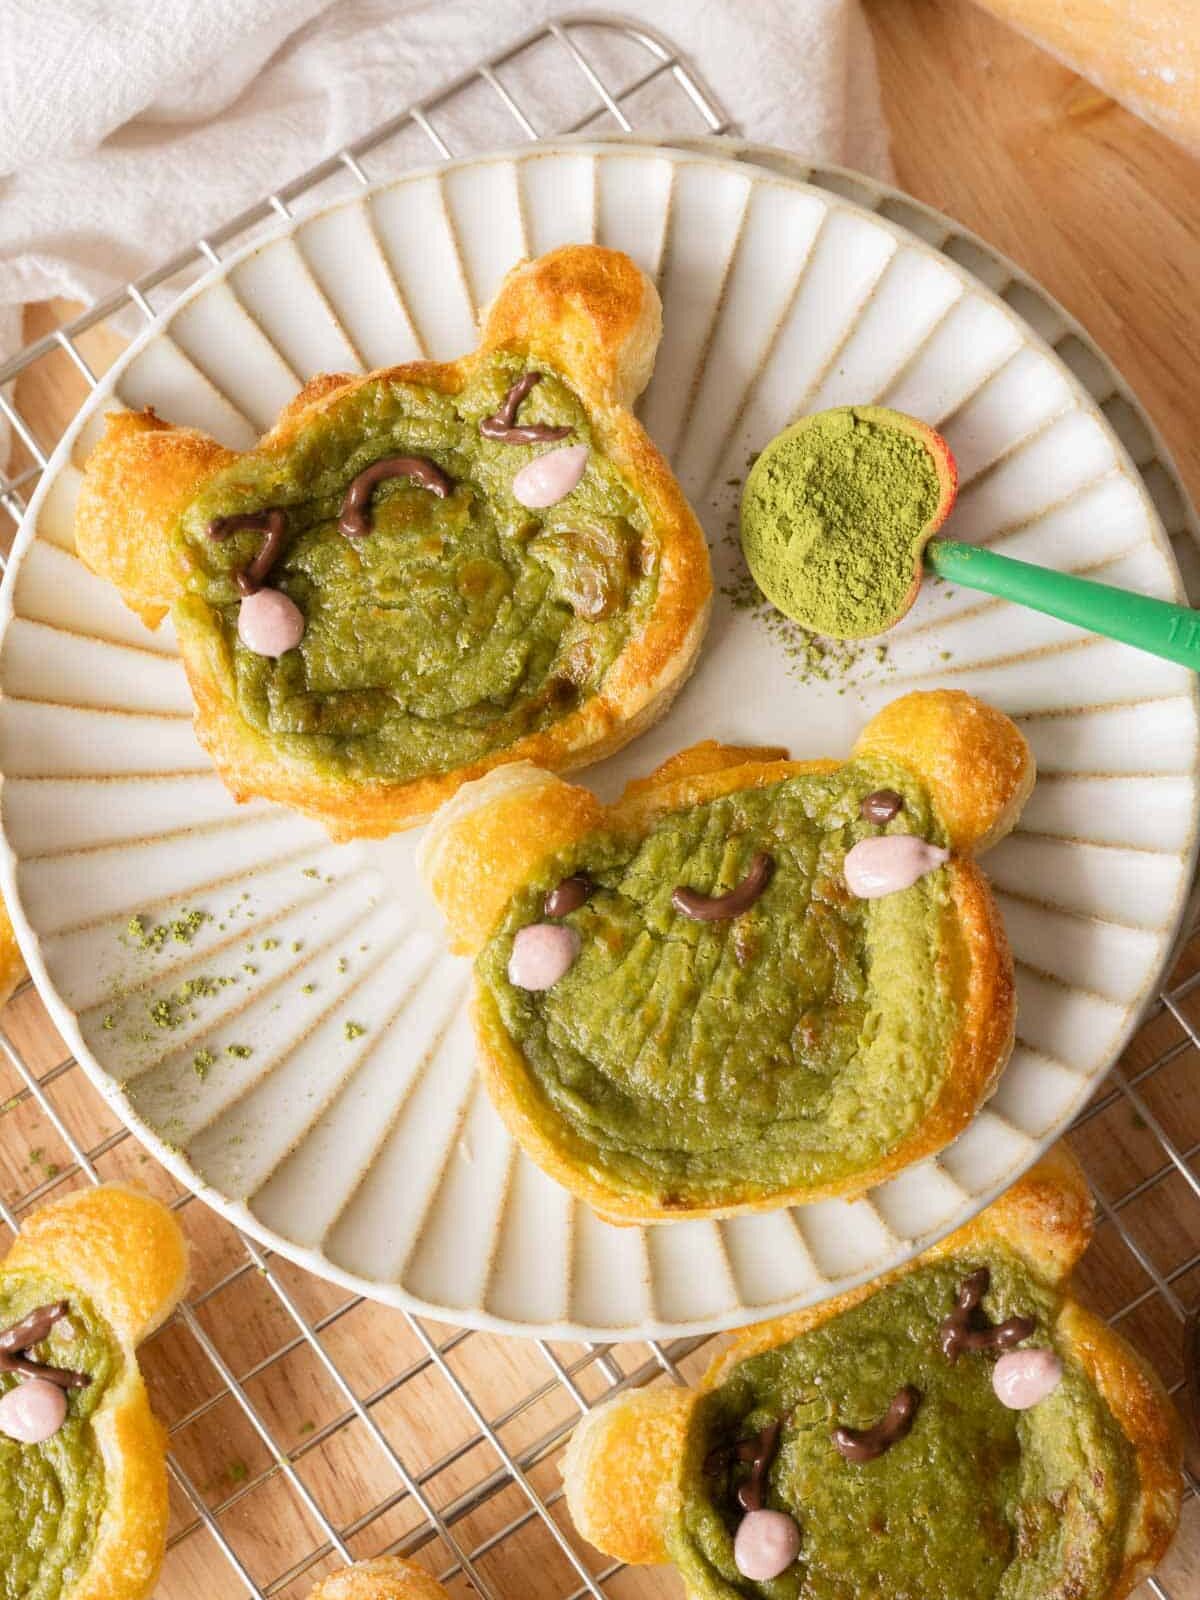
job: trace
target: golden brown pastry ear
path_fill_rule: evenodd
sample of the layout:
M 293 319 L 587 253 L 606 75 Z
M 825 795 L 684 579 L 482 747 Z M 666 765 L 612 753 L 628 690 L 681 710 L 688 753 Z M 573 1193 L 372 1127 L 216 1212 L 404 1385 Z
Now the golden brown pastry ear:
M 4 1005 L 25 976 L 25 966 L 7 910 L 2 900 L 0 900 L 0 1008 Z
M 995 844 L 1011 830 L 1035 782 L 1036 770 L 1033 754 L 1010 718 L 961 691 L 937 690 L 910 693 L 882 708 L 864 728 L 854 747 L 854 756 L 874 755 L 894 761 L 918 775 L 932 795 L 953 846 L 959 851 L 979 853 Z
M 514 893 L 536 873 L 539 863 L 600 826 L 605 808 L 589 790 L 568 783 L 526 762 L 501 766 L 483 778 L 467 784 L 435 814 L 422 843 L 419 860 L 422 876 L 447 921 L 450 947 L 455 953 L 472 955 L 482 948 Z
M 883 1283 L 895 1280 L 923 1262 L 950 1255 L 960 1255 L 974 1242 L 998 1240 L 1021 1255 L 1035 1275 L 1057 1286 L 1065 1283 L 1090 1242 L 1095 1211 L 1086 1178 L 1070 1150 L 1060 1143 L 1051 1150 L 1013 1186 L 976 1217 L 920 1257 L 877 1280 L 808 1308 L 759 1323 L 735 1333 L 732 1344 L 717 1356 L 702 1380 L 702 1390 L 715 1388 L 739 1362 L 763 1350 L 774 1348 L 816 1327 L 873 1294 Z
M 626 254 L 590 245 L 569 245 L 511 269 L 483 316 L 481 352 L 505 347 L 527 352 L 565 374 L 581 393 L 598 407 L 630 407 L 649 379 L 662 327 L 661 303 L 656 288 Z
M 4 1262 L 4 1271 L 35 1270 L 84 1292 L 111 1326 L 121 1342 L 132 1347 L 139 1343 L 169 1315 L 184 1290 L 187 1274 L 186 1244 L 175 1218 L 161 1203 L 139 1190 L 118 1183 L 77 1191 L 35 1213 L 24 1223 Z
M 75 514 L 75 538 L 78 555 L 92 571 L 116 585 L 124 601 L 150 628 L 156 628 L 175 600 L 183 581 L 182 555 L 174 539 L 175 524 L 206 478 L 237 457 L 198 430 L 171 427 L 149 410 L 108 415 L 104 432 L 88 460 Z
M 577 1530 L 595 1547 L 611 1557 L 632 1564 L 657 1564 L 669 1560 L 663 1533 L 676 1486 L 688 1418 L 695 1398 L 691 1391 L 674 1387 L 628 1391 L 596 1407 L 582 1418 L 569 1441 L 561 1466 L 569 1511 Z
M 969 1223 L 929 1252 L 930 1257 L 961 1252 L 974 1241 L 997 1240 L 1022 1256 L 1035 1275 L 1055 1284 L 1065 1284 L 1089 1244 L 1094 1229 L 1094 1205 L 1087 1179 L 1070 1149 L 1060 1142 L 1008 1190 Z
M 415 1564 L 394 1555 L 361 1562 L 320 1580 L 310 1592 L 309 1600 L 446 1600 L 447 1591 L 431 1574 Z

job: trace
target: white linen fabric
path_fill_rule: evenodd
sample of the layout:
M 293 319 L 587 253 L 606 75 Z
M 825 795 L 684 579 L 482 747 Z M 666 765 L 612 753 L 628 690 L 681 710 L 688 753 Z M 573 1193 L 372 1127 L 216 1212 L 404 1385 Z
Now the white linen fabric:
M 627 0 L 612 7 L 589 0 L 250 0 L 0 0 L 0 360 L 20 347 L 21 305 L 59 295 L 89 301 L 140 275 L 274 188 L 557 14 L 619 13 L 665 35 L 687 55 L 745 136 L 887 176 L 888 156 L 870 35 L 856 0 Z M 520 142 L 516 127 L 488 93 L 455 110 L 454 151 Z M 637 108 L 638 128 L 656 134 L 702 131 L 699 118 L 682 118 L 680 91 L 662 82 Z M 570 68 L 561 51 L 549 51 L 535 86 L 539 106 L 564 102 Z M 630 49 L 592 33 L 588 47 L 611 53 L 614 83 L 631 68 Z M 552 109 L 538 132 L 555 132 Z M 596 125 L 597 137 L 616 130 L 608 121 Z

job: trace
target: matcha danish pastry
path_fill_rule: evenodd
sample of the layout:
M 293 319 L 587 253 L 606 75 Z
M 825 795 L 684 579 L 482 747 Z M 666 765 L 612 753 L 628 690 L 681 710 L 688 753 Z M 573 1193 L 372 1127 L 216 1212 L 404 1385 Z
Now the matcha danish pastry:
M 480 348 L 455 363 L 416 362 L 360 375 L 314 377 L 255 448 L 239 455 L 192 429 L 171 427 L 150 412 L 113 415 L 87 464 L 74 525 L 78 554 L 152 627 L 170 613 L 195 700 L 197 735 L 237 799 L 263 795 L 321 818 L 335 838 L 382 835 L 422 819 L 462 783 L 505 761 L 523 758 L 560 771 L 606 756 L 659 717 L 692 668 L 707 620 L 711 588 L 706 540 L 673 475 L 629 409 L 649 378 L 662 325 L 657 290 L 626 255 L 591 245 L 567 246 L 511 270 L 484 316 Z
M 475 957 L 475 1023 L 486 1083 L 510 1129 L 542 1167 L 609 1219 L 638 1222 L 721 1215 L 861 1192 L 954 1139 L 992 1090 L 1012 1048 L 1015 1008 L 1012 962 L 996 907 L 974 857 L 1010 830 L 1034 781 L 1033 757 L 1010 719 L 960 692 L 913 693 L 886 706 L 864 729 L 849 761 L 789 762 L 784 752 L 697 745 L 631 786 L 614 806 L 529 764 L 513 765 L 463 789 L 434 819 L 422 848 L 423 872 L 448 921 L 453 948 Z
M 562 1465 L 568 1506 L 579 1533 L 608 1555 L 633 1563 L 674 1562 L 692 1600 L 849 1600 L 867 1594 L 914 1600 L 1122 1600 L 1162 1559 L 1178 1522 L 1182 1485 L 1182 1431 L 1161 1382 L 1133 1349 L 1070 1296 L 1069 1276 L 1091 1237 L 1091 1198 L 1075 1159 L 1060 1147 L 971 1223 L 890 1276 L 815 1307 L 738 1333 L 696 1389 L 634 1390 L 590 1411 L 575 1430 Z
M 1122 1600 L 1162 1559 L 1178 1522 L 1182 1483 L 1182 1431 L 1157 1376 L 1122 1338 L 1072 1299 L 1069 1278 L 1090 1237 L 1093 1206 L 1075 1159 L 1060 1147 L 970 1224 L 894 1274 L 811 1309 L 746 1329 L 715 1362 L 697 1389 L 633 1390 L 590 1411 L 575 1430 L 563 1464 L 568 1506 L 578 1531 L 607 1555 L 632 1563 L 674 1562 L 692 1600 L 853 1600 L 867 1595 L 926 1600 Z
M 168 1517 L 165 1432 L 152 1415 L 135 1347 L 170 1314 L 184 1290 L 187 1266 L 184 1241 L 174 1217 L 161 1203 L 133 1188 L 112 1184 L 76 1192 L 29 1217 L 0 1266 L 0 1502 L 4 1507 L 0 1549 L 0 1593 L 12 1600 L 144 1600 L 154 1587 L 163 1558 Z
M 320 1580 L 309 1593 L 308 1600 L 449 1600 L 448 1591 L 428 1572 L 414 1563 L 396 1556 L 371 1559 L 353 1564 Z

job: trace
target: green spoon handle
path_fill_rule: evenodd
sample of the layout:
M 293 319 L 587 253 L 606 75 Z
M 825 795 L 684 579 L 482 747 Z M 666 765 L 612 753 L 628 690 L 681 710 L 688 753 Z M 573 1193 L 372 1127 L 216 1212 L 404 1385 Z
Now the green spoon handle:
M 946 581 L 992 594 L 1196 670 L 1200 670 L 1200 611 L 1021 561 L 957 541 L 934 539 L 925 547 L 925 564 Z

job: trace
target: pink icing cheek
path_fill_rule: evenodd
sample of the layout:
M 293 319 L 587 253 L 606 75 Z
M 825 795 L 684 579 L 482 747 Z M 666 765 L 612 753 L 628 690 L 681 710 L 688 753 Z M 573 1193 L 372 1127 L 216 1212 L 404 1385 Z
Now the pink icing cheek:
M 46 1441 L 61 1428 L 67 1413 L 67 1399 L 62 1389 L 41 1379 L 31 1379 L 20 1383 L 0 1399 L 0 1432 L 21 1443 L 34 1444 Z
M 303 614 L 290 598 L 275 589 L 263 588 L 241 600 L 238 622 L 239 639 L 246 648 L 256 654 L 269 657 L 278 657 L 297 646 L 303 637 L 306 625 Z
M 549 989 L 563 977 L 578 956 L 581 946 L 580 936 L 574 928 L 559 924 L 540 923 L 527 926 L 519 930 L 514 939 L 507 970 L 509 979 L 514 986 L 531 991 L 543 991 Z
M 1008 1352 L 998 1360 L 992 1372 L 992 1384 L 998 1398 L 1008 1409 L 1023 1410 L 1031 1408 L 1046 1398 L 1058 1387 L 1063 1375 L 1062 1364 L 1053 1351 L 1041 1347 Z
M 925 875 L 944 864 L 949 858 L 949 852 L 912 835 L 887 835 L 863 839 L 847 852 L 844 863 L 845 880 L 852 894 L 863 899 L 877 898 L 909 888 Z
M 581 480 L 588 461 L 588 446 L 574 445 L 550 451 L 537 457 L 515 474 L 512 483 L 513 494 L 519 503 L 529 508 L 540 509 L 553 505 L 571 493 Z
M 742 1575 L 754 1581 L 767 1581 L 780 1575 L 794 1562 L 800 1552 L 801 1534 L 795 1520 L 784 1513 L 766 1509 L 750 1511 L 742 1520 L 735 1535 L 734 1552 L 735 1564 Z

